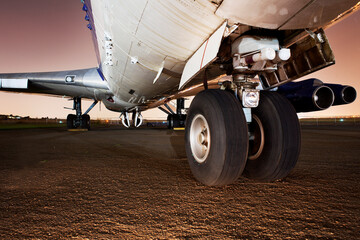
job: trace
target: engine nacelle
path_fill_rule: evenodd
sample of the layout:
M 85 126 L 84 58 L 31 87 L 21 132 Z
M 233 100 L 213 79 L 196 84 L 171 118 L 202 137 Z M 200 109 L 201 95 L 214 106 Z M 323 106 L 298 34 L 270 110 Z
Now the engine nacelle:
M 348 104 L 354 102 L 356 98 L 357 94 L 355 88 L 351 87 L 351 86 L 336 84 L 324 84 L 324 86 L 330 87 L 334 93 L 335 99 L 333 105 L 337 105 Z
M 299 82 L 291 82 L 279 87 L 278 92 L 286 97 L 292 103 L 295 108 L 296 112 L 308 112 L 322 110 L 329 108 L 334 102 L 335 98 L 334 93 L 330 87 L 323 85 L 323 82 L 318 79 L 310 79 Z

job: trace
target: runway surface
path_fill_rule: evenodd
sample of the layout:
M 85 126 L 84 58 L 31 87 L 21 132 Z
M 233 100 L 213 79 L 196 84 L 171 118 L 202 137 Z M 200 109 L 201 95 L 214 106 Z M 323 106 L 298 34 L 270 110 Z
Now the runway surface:
M 68 132 L 64 129 L 0 130 L 0 239 L 46 238 L 103 239 L 123 238 L 153 239 L 194 239 L 198 238 L 223 239 L 287 239 L 358 239 L 360 230 L 360 128 L 306 128 L 302 130 L 302 151 L 297 166 L 285 180 L 273 183 L 259 183 L 242 177 L 233 185 L 222 187 L 206 187 L 195 181 L 187 164 L 184 147 L 184 132 L 161 129 L 145 129 L 97 128 L 87 132 Z

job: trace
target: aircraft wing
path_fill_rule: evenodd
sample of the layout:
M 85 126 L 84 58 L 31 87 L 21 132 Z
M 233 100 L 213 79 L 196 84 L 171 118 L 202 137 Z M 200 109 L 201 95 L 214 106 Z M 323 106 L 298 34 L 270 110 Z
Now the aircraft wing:
M 71 71 L 50 72 L 30 73 L 0 74 L 0 90 L 2 91 L 45 94 L 63 96 L 85 98 L 99 100 L 112 96 L 112 94 L 107 86 L 107 82 L 102 79 L 101 75 L 96 68 L 89 68 L 91 69 L 86 69 Z

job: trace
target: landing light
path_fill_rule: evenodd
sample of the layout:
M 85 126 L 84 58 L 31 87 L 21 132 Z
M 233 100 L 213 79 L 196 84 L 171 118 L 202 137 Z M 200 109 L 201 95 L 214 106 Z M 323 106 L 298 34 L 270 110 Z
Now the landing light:
M 242 101 L 243 107 L 248 108 L 254 108 L 258 106 L 259 100 L 259 92 L 258 90 L 250 89 L 245 89 L 243 92 L 242 97 Z

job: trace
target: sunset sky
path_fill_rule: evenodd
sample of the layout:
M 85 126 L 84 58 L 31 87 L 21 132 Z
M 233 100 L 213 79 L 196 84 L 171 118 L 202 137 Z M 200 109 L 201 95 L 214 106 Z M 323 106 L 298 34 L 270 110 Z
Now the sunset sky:
M 60 1 L 40 0 L 0 0 L 0 73 L 35 72 L 68 70 L 95 67 L 96 63 L 95 55 L 90 33 L 86 27 L 87 23 L 84 19 L 85 13 L 81 10 L 82 5 L 80 0 L 64 0 Z M 310 75 L 305 78 L 316 77 L 325 82 L 353 85 L 360 94 L 360 81 L 359 77 L 360 63 L 358 56 L 360 56 L 360 10 L 354 14 L 330 28 L 326 32 L 337 60 L 335 65 Z M 36 117 L 52 117 L 64 118 L 71 112 L 63 107 L 72 107 L 72 102 L 62 98 L 33 95 L 8 93 L 0 92 L 0 114 L 9 114 Z M 304 114 L 299 115 L 309 117 L 326 116 L 360 115 L 360 97 L 355 102 L 349 105 L 336 106 L 324 111 Z M 115 119 L 119 117 L 119 113 L 112 112 L 102 107 L 97 106 L 90 113 L 92 119 L 102 118 Z M 144 116 L 153 118 L 166 117 L 161 111 L 153 111 L 149 113 L 145 112 Z M 90 105 L 91 101 L 84 101 L 83 109 Z

